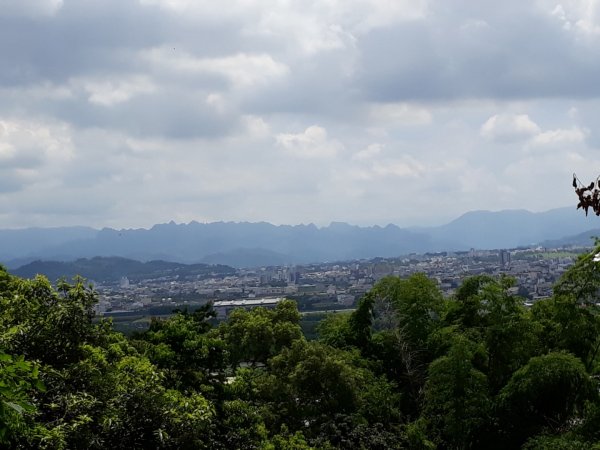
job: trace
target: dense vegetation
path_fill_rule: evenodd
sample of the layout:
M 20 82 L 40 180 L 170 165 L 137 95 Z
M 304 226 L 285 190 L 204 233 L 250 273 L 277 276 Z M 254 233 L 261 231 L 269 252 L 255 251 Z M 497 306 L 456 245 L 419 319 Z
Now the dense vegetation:
M 179 280 L 193 280 L 204 279 L 216 276 L 234 275 L 236 270 L 229 266 L 200 264 L 185 264 L 155 260 L 147 262 L 142 262 L 120 257 L 95 257 L 88 259 L 84 258 L 69 262 L 49 261 L 34 261 L 18 268 L 12 272 L 21 277 L 29 278 L 42 273 L 50 280 L 56 280 L 63 277 L 70 278 L 80 276 L 100 282 L 116 283 L 124 276 L 128 277 L 130 281 L 135 282 L 142 280 L 155 280 L 165 277 L 171 278 L 175 277 Z
M 511 280 L 479 276 L 465 280 L 452 299 L 444 299 L 433 282 L 420 273 L 405 279 L 387 277 L 378 282 L 352 313 L 329 315 L 319 326 L 319 340 L 307 341 L 299 325 L 300 316 L 293 301 L 284 301 L 274 309 L 237 310 L 220 326 L 212 327 L 210 306 L 193 312 L 180 312 L 166 320 L 154 320 L 147 332 L 128 338 L 113 330 L 109 321 L 91 322 L 95 293 L 79 279 L 53 287 L 45 278 L 21 279 L 0 269 L 0 443 L 7 448 L 86 449 L 323 449 L 600 449 L 600 401 L 598 391 L 600 321 L 595 308 L 600 285 L 600 264 L 593 259 L 598 250 L 580 258 L 555 287 L 555 296 L 524 309 L 521 298 L 509 294 Z

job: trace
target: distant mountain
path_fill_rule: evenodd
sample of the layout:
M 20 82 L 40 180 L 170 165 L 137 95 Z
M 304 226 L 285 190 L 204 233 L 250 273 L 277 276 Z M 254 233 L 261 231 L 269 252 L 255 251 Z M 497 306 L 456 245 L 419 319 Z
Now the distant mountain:
M 83 240 L 92 239 L 97 235 L 98 231 L 92 228 L 86 227 L 60 227 L 58 228 L 40 228 L 12 229 L 0 230 L 0 260 L 6 262 L 13 259 L 22 258 L 38 253 L 44 249 L 49 247 L 58 246 L 78 240 Z
M 141 279 L 153 279 L 176 276 L 180 279 L 194 279 L 203 278 L 217 274 L 232 274 L 236 271 L 231 267 L 219 265 L 195 264 L 191 265 L 162 261 L 150 261 L 145 263 L 129 259 L 117 257 L 96 257 L 89 259 L 80 259 L 71 262 L 49 261 L 35 261 L 12 271 L 15 275 L 26 278 L 31 278 L 38 274 L 46 275 L 52 282 L 62 277 L 70 279 L 77 275 L 99 282 L 115 282 L 125 277 L 134 282 Z
M 115 256 L 143 261 L 162 260 L 183 263 L 219 263 L 237 267 L 289 264 L 396 256 L 430 251 L 508 248 L 539 243 L 585 232 L 600 225 L 600 218 L 587 216 L 571 207 L 536 213 L 523 210 L 509 210 L 496 212 L 484 211 L 468 212 L 450 223 L 437 227 L 403 229 L 395 225 L 362 227 L 336 222 L 320 228 L 313 224 L 276 226 L 265 222 L 253 223 L 218 222 L 205 224 L 194 222 L 187 224 L 168 223 L 156 225 L 149 229 L 127 229 L 117 230 L 109 228 L 98 230 L 82 227 L 46 229 L 0 230 L 0 261 L 14 265 L 40 260 L 72 261 L 80 258 L 107 257 Z
M 600 224 L 600 219 L 594 216 L 587 217 L 580 211 L 570 207 L 550 210 L 545 212 L 535 213 L 524 210 L 506 210 L 497 212 L 483 211 L 477 211 L 469 212 L 449 223 L 440 227 L 425 229 L 432 237 L 441 240 L 452 240 L 462 248 L 478 248 L 482 249 L 509 248 L 534 244 L 547 240 L 560 238 L 567 235 L 580 233 Z
M 559 239 L 549 240 L 543 241 L 540 245 L 551 248 L 555 247 L 576 246 L 585 246 L 589 247 L 594 245 L 595 239 L 600 237 L 600 228 L 596 228 L 598 229 L 589 230 L 585 232 L 574 235 L 569 236 L 565 236 Z
M 314 225 L 278 226 L 266 223 L 235 223 L 229 222 L 177 224 L 172 223 L 156 225 L 149 229 L 116 230 L 107 228 L 100 230 L 92 238 L 74 240 L 57 245 L 42 247 L 32 255 L 25 254 L 20 257 L 34 257 L 38 259 L 66 261 L 84 257 L 105 256 L 119 256 L 143 261 L 161 259 L 185 263 L 226 261 L 234 266 L 245 266 L 263 264 L 278 264 L 284 260 L 290 263 L 301 263 L 382 256 L 394 256 L 407 253 L 433 250 L 439 247 L 428 235 L 399 228 L 391 224 L 386 227 L 361 227 L 335 223 L 323 228 L 318 228 Z M 254 259 L 249 256 L 254 253 Z
M 269 266 L 280 266 L 293 263 L 294 257 L 290 255 L 285 255 L 265 249 L 257 248 L 253 249 L 239 248 L 227 252 L 217 253 L 205 256 L 201 261 L 208 264 L 222 264 L 239 268 L 244 267 Z

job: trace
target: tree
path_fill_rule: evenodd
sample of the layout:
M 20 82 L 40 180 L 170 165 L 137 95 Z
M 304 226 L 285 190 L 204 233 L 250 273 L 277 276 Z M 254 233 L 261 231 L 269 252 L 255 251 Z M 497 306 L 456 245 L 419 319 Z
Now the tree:
M 340 312 L 327 314 L 326 316 L 317 326 L 318 337 L 320 341 L 327 345 L 341 349 L 350 348 L 353 342 L 350 324 L 351 313 L 341 313 Z
M 473 362 L 484 349 L 462 336 L 456 336 L 447 356 L 441 357 L 432 362 L 429 367 L 429 375 L 425 388 L 423 415 L 427 422 L 432 433 L 441 448 L 479 448 L 481 444 L 482 432 L 489 424 L 492 405 L 486 375 L 475 368 Z
M 30 396 L 35 390 L 44 391 L 45 387 L 39 378 L 38 366 L 27 361 L 21 356 L 16 357 L 0 351 L 0 445 L 7 445 L 19 434 L 31 432 L 25 420 L 25 415 L 34 413 L 36 409 Z
M 316 342 L 309 342 L 298 340 L 279 354 L 269 360 L 268 371 L 254 381 L 256 390 L 265 403 L 273 405 L 272 411 L 277 419 L 270 425 L 276 428 L 285 423 L 292 431 L 303 430 L 310 439 L 315 436 L 323 425 L 330 422 L 337 415 L 352 416 L 355 420 L 371 423 L 399 420 L 399 397 L 392 386 L 385 378 L 377 377 L 370 371 L 360 365 L 366 363 L 358 354 L 339 350 Z
M 59 282 L 56 291 L 46 278 L 39 276 L 32 280 L 25 280 L 10 276 L 4 282 L 10 294 L 0 296 L 0 307 L 3 312 L 0 318 L 0 342 L 9 352 L 22 353 L 27 359 L 34 360 L 57 367 L 63 367 L 80 358 L 80 345 L 94 339 L 94 329 L 92 325 L 93 307 L 97 300 L 96 294 L 92 288 L 86 285 L 83 279 L 77 277 L 72 285 L 63 280 Z
M 545 430 L 552 432 L 561 432 L 569 428 L 568 423 L 573 423 L 583 415 L 585 402 L 589 400 L 598 401 L 597 389 L 580 359 L 567 353 L 554 352 L 542 356 L 534 357 L 524 366 L 515 372 L 507 384 L 499 393 L 498 402 L 501 424 L 507 440 L 514 445 L 520 445 L 528 438 L 536 435 Z
M 391 304 L 397 317 L 397 322 L 392 321 L 393 324 L 397 323 L 401 329 L 404 337 L 415 350 L 426 350 L 428 337 L 440 324 L 441 315 L 444 307 L 443 297 L 436 284 L 421 272 L 404 279 L 390 276 L 382 279 L 373 287 L 373 294 L 378 301 Z
M 255 308 L 249 311 L 240 308 L 233 311 L 228 320 L 220 326 L 219 330 L 229 350 L 231 364 L 235 366 L 242 362 L 248 362 L 254 365 L 258 363 L 265 364 L 269 358 L 279 353 L 283 348 L 291 346 L 295 341 L 304 339 L 299 324 L 300 317 L 295 302 L 288 300 L 283 300 L 272 310 L 264 308 Z
M 165 320 L 153 320 L 148 331 L 137 336 L 133 342 L 139 350 L 160 368 L 165 369 L 166 375 L 166 381 L 170 387 L 182 390 L 206 390 L 217 388 L 224 375 L 227 357 L 226 344 L 216 331 L 211 331 L 210 318 L 214 316 L 213 307 L 209 304 L 191 314 L 186 311 L 180 312 Z
M 588 369 L 592 368 L 598 357 L 600 328 L 600 322 L 598 316 L 589 308 L 583 307 L 572 295 L 558 294 L 548 300 L 536 302 L 532 309 L 532 317 L 539 325 L 539 332 L 540 342 L 547 351 L 565 350 L 580 358 Z

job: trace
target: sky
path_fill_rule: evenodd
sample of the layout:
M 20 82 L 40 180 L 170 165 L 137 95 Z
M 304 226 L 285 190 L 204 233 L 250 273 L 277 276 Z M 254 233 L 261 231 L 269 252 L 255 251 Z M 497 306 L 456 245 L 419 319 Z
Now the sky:
M 570 182 L 573 171 L 586 183 L 600 175 L 600 1 L 592 0 L 317 0 L 237 0 L 0 0 L 0 229 L 39 226 L 147 227 L 163 222 L 264 221 L 279 224 L 346 222 L 363 225 L 395 223 L 400 226 L 443 224 L 470 210 L 528 209 L 533 212 L 577 204 Z

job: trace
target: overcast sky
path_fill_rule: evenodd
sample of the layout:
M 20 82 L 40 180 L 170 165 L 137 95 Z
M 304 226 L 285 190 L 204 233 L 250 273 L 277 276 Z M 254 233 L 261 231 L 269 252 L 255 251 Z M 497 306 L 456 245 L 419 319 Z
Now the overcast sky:
M 536 211 L 577 204 L 570 184 L 573 171 L 588 182 L 600 175 L 600 1 L 592 0 L 431 0 L 216 1 L 212 0 L 0 0 L 0 228 L 71 225 L 142 227 L 169 221 L 267 221 L 278 224 L 346 222 L 363 225 L 395 223 L 399 226 L 441 224 L 473 209 L 525 209 Z

